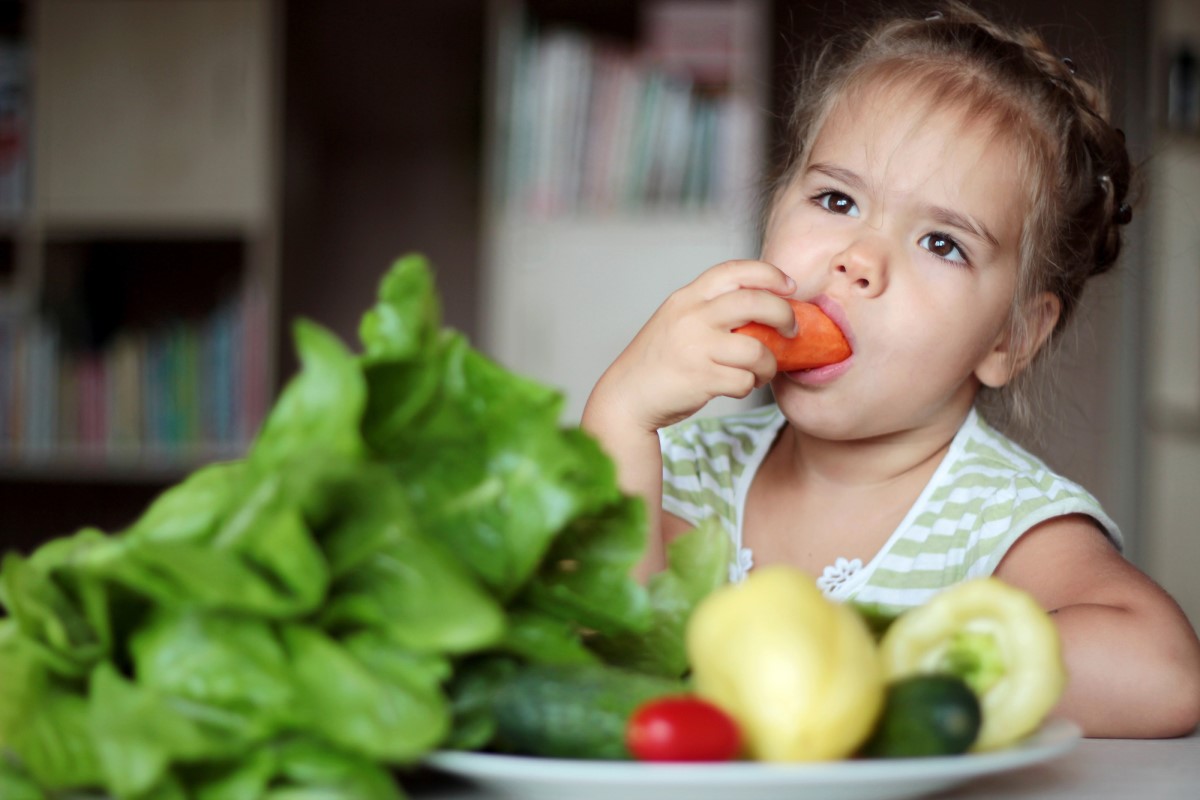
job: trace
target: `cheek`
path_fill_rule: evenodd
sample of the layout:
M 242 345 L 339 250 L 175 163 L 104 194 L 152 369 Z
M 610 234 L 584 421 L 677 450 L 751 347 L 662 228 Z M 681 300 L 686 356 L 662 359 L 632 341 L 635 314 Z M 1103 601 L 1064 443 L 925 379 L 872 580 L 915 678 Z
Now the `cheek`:
M 764 229 L 763 246 L 763 254 L 781 255 L 792 249 L 799 240 L 811 235 L 814 221 L 812 213 L 813 208 L 806 197 L 798 186 L 792 185 L 776 202 L 768 218 Z
M 887 322 L 878 318 L 881 363 L 917 365 L 922 369 L 956 375 L 973 370 L 977 364 L 994 346 L 1007 318 L 1007 307 L 999 309 L 973 294 L 948 291 L 926 284 L 905 293 L 889 310 L 894 313 Z
M 768 229 L 764 237 L 761 252 L 761 259 L 776 266 L 794 278 L 812 270 L 816 266 L 826 262 L 833 253 L 828 238 L 815 223 L 815 220 L 806 219 L 802 214 L 793 213 Z

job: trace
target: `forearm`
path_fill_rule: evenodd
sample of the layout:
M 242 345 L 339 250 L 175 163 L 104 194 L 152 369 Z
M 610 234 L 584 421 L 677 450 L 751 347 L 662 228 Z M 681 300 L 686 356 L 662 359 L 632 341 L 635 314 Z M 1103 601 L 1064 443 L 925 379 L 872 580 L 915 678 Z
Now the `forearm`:
M 662 460 L 657 430 L 691 417 L 716 396 L 743 397 L 770 380 L 777 370 L 772 352 L 754 338 L 734 333 L 734 329 L 753 321 L 785 329 L 795 326 L 795 315 L 784 299 L 796 289 L 794 281 L 773 265 L 753 260 L 728 261 L 711 268 L 691 283 L 671 294 L 599 379 L 585 407 L 581 427 L 596 437 L 615 463 L 622 490 L 644 498 L 649 519 L 647 555 L 634 574 L 643 579 L 665 567 L 662 501 Z
M 1031 593 L 1053 616 L 1061 637 L 1068 676 L 1066 690 L 1057 711 L 1080 724 L 1088 737 L 1153 738 L 1186 735 L 1200 722 L 1200 640 L 1177 602 L 1120 554 L 1087 516 L 1069 515 L 1046 521 L 1020 538 L 997 567 L 996 576 Z
M 1068 676 L 1067 688 L 1056 712 L 1079 723 L 1088 737 L 1159 738 L 1186 735 L 1194 729 L 1200 716 L 1200 674 L 1197 667 L 1199 657 L 1195 636 L 1180 636 L 1177 627 L 1189 625 L 1183 615 L 1164 610 L 1146 611 L 1096 604 L 1077 604 L 1058 609 L 1053 615 L 1060 633 Z
M 618 484 L 624 493 L 644 498 L 647 517 L 647 547 L 644 558 L 634 570 L 635 577 L 644 582 L 650 575 L 661 570 L 665 565 L 665 552 L 662 536 L 662 459 L 657 431 L 639 428 L 623 417 L 620 410 L 594 395 L 586 405 L 581 422 L 582 429 L 593 435 L 613 461 L 616 469 Z

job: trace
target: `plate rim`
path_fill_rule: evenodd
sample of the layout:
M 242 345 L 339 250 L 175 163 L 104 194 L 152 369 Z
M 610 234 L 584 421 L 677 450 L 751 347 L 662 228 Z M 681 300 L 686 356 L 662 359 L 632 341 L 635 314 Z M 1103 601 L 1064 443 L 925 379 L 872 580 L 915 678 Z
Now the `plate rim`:
M 752 761 L 664 763 L 553 758 L 472 751 L 437 750 L 422 759 L 423 766 L 468 780 L 480 781 L 517 779 L 531 783 L 550 783 L 562 780 L 586 780 L 595 785 L 662 785 L 697 782 L 747 785 L 746 781 L 762 784 L 865 784 L 901 780 L 967 780 L 1047 762 L 1068 753 L 1083 739 L 1079 725 L 1062 717 L 1048 720 L 1034 734 L 1007 748 L 993 751 L 942 756 L 793 763 L 769 763 Z

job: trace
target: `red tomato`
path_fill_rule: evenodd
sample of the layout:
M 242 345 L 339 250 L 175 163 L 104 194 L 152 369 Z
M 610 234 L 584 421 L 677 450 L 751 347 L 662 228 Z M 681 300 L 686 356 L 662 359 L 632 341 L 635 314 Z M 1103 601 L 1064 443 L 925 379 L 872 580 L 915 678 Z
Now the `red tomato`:
M 645 703 L 631 715 L 626 732 L 627 747 L 638 760 L 664 762 L 727 761 L 737 757 L 741 749 L 741 736 L 735 721 L 718 707 L 697 697 L 687 695 L 662 698 Z

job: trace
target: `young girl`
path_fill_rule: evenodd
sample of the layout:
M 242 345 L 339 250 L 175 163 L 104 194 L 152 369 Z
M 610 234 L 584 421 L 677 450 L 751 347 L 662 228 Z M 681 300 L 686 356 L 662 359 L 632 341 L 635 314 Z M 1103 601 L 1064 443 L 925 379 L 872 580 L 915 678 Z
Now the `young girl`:
M 1177 604 L 1120 555 L 1121 534 L 1092 496 L 992 429 L 976 409 L 982 399 L 1007 395 L 1019 416 L 1027 369 L 1068 321 L 1087 279 L 1108 269 L 1118 255 L 1131 169 L 1122 133 L 1110 126 L 1099 92 L 1031 33 L 1003 29 L 959 4 L 932 15 L 889 21 L 829 44 L 802 85 L 791 123 L 790 156 L 769 198 L 760 259 L 717 264 L 668 298 L 596 384 L 582 421 L 615 458 L 624 488 L 652 499 L 652 545 L 639 573 L 644 576 L 664 567 L 664 543 L 707 517 L 721 519 L 736 544 L 732 581 L 763 565 L 784 562 L 811 572 L 829 596 L 901 609 L 922 603 L 943 587 L 990 573 L 1031 593 L 1055 616 L 1070 678 L 1059 712 L 1078 722 L 1089 736 L 1152 737 L 1186 734 L 1200 722 L 1200 642 Z M 795 333 L 788 297 L 818 304 L 842 328 L 854 352 L 846 361 L 813 370 L 782 373 L 763 344 L 731 330 L 752 320 Z M 719 419 L 685 420 L 716 396 L 742 397 L 769 381 L 776 402 L 759 410 Z

